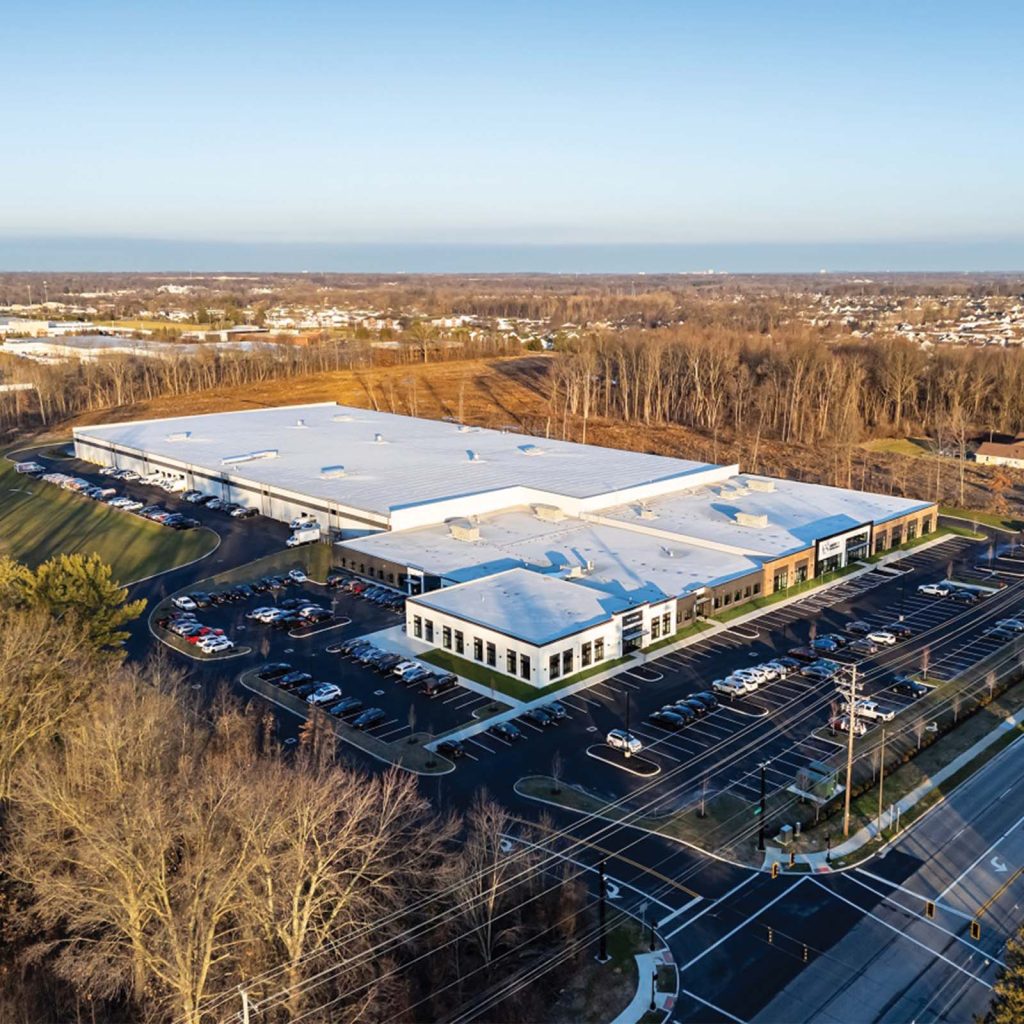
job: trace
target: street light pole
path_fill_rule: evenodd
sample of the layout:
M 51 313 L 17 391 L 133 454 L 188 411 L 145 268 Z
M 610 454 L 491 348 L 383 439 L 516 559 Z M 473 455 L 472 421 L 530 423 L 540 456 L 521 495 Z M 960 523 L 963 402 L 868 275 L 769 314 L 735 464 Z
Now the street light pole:
M 881 739 L 879 769 L 879 773 L 878 818 L 877 834 L 880 838 L 882 832 L 883 794 L 885 760 L 885 750 L 886 734 L 884 726 L 881 731 Z
M 607 864 L 602 860 L 599 865 L 599 950 L 598 959 L 602 964 L 608 960 L 606 926 L 606 895 L 607 891 L 605 869 Z

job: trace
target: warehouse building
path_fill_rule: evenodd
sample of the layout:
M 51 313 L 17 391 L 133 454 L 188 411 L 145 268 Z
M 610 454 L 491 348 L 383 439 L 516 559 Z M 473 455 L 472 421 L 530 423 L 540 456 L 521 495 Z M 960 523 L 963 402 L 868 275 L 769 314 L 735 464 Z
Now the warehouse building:
M 412 639 L 541 686 L 670 636 L 689 621 L 815 578 L 935 530 L 938 511 L 933 503 L 741 473 L 738 468 L 556 441 L 323 403 L 75 429 L 76 454 L 88 461 L 180 475 L 188 486 L 256 508 L 263 514 L 286 522 L 304 514 L 318 521 L 345 568 L 407 592 L 407 631 Z

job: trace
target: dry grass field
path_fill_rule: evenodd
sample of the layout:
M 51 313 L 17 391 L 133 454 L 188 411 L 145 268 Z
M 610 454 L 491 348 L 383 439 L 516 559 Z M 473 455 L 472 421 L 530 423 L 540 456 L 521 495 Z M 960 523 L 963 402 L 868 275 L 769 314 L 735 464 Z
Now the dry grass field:
M 452 361 L 322 373 L 234 388 L 224 387 L 92 412 L 70 421 L 66 426 L 325 401 L 431 418 L 449 418 L 477 425 L 578 441 L 584 440 L 584 424 L 578 416 L 563 417 L 562 406 L 551 403 L 549 373 L 553 358 L 543 353 L 510 358 Z M 849 467 L 845 446 L 826 447 L 756 440 L 748 434 L 724 435 L 716 446 L 708 436 L 683 426 L 655 424 L 644 426 L 591 417 L 585 426 L 587 443 L 721 463 L 738 462 L 744 470 L 930 499 L 939 498 L 943 504 L 993 511 L 992 469 L 966 464 L 964 501 L 960 503 L 957 461 L 923 457 L 913 444 L 868 443 L 854 447 Z M 1002 513 L 1019 517 L 1024 511 L 1024 474 L 1014 473 Z

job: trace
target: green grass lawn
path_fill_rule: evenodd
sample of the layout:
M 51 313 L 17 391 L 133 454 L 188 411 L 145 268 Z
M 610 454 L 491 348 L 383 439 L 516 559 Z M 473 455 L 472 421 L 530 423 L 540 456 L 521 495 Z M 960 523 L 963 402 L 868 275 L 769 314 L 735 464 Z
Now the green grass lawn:
M 116 580 L 128 582 L 186 563 L 212 550 L 216 543 L 215 535 L 209 530 L 175 531 L 104 505 L 14 471 L 13 464 L 0 457 L 0 554 L 12 557 L 33 567 L 57 554 L 95 552 L 112 566 Z
M 920 457 L 932 454 L 929 447 L 930 441 L 926 438 L 885 438 L 863 442 L 861 446 L 864 450 L 901 455 L 911 457 Z
M 947 506 L 940 506 L 939 510 L 940 516 L 955 518 L 974 523 L 987 525 L 1013 531 L 1024 529 L 1024 521 L 1018 517 L 1006 516 L 969 509 L 963 509 Z
M 574 675 L 562 678 L 546 687 L 539 688 L 440 649 L 433 649 L 419 656 L 423 660 L 491 688 L 497 693 L 501 693 L 521 701 L 529 701 L 558 692 L 566 687 L 597 674 L 621 665 L 631 660 L 631 656 L 602 662 Z

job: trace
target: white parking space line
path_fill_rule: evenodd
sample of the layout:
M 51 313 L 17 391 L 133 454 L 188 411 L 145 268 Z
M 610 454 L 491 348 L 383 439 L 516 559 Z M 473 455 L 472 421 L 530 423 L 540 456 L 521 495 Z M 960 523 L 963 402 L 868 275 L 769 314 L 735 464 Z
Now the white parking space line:
M 467 737 L 466 741 L 479 747 L 488 753 L 493 754 L 495 751 L 481 742 L 475 737 Z

